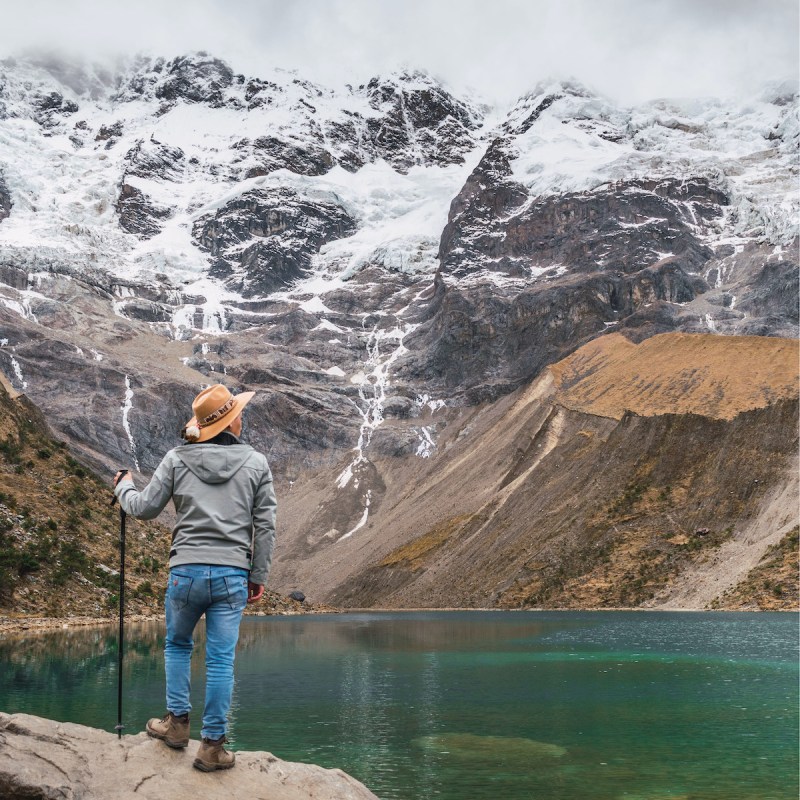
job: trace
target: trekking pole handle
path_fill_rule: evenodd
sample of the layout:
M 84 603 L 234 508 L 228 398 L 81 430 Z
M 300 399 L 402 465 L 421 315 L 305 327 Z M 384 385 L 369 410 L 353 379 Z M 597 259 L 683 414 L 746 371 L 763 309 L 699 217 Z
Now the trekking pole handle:
M 127 469 L 120 469 L 117 474 L 119 477 L 114 486 L 119 483 L 119 481 L 130 471 Z M 114 494 L 112 497 L 110 504 L 113 508 L 117 501 L 117 496 Z

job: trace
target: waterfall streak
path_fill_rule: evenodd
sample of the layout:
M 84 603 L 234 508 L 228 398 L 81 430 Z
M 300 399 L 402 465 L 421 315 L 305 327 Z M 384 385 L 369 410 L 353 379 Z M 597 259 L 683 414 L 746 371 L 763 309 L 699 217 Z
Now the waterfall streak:
M 122 414 L 122 423 L 130 444 L 131 453 L 136 471 L 140 471 L 139 463 L 137 458 L 135 441 L 132 434 L 129 419 L 129 414 L 133 406 L 133 398 L 134 394 L 130 383 L 130 379 L 127 374 L 125 377 L 125 385 L 126 389 L 125 396 L 125 403 L 121 406 Z

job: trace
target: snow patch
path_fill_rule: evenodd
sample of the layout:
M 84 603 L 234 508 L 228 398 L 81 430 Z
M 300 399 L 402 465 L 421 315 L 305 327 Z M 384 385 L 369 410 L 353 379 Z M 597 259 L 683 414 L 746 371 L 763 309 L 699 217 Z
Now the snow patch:
M 323 318 L 319 324 L 311 330 L 314 331 L 321 330 L 330 331 L 336 333 L 341 333 L 345 332 L 344 329 L 336 325 L 328 320 Z
M 319 296 L 315 296 L 307 301 L 300 303 L 300 308 L 304 311 L 311 314 L 322 313 L 333 313 L 331 309 L 324 304 Z
M 131 453 L 136 470 L 140 472 L 139 464 L 136 453 L 136 446 L 129 422 L 129 414 L 133 407 L 133 403 L 134 393 L 132 389 L 129 376 L 125 375 L 125 386 L 126 390 L 124 403 L 121 407 L 122 413 L 122 424 L 129 440 Z
M 360 521 L 349 531 L 341 536 L 336 542 L 340 542 L 348 538 L 366 525 L 369 515 L 369 510 L 371 502 L 371 490 L 367 490 L 365 497 L 365 507 Z
M 427 394 L 418 395 L 415 401 L 415 405 L 420 412 L 425 406 L 433 413 L 447 405 L 446 401 L 441 399 L 434 400 Z
M 427 458 L 431 457 L 436 446 L 431 434 L 431 429 L 427 427 L 424 427 L 419 429 L 418 433 L 420 438 L 420 441 L 415 454 L 422 458 Z
M 14 356 L 11 356 L 11 365 L 17 379 L 23 390 L 26 390 L 28 385 L 24 378 L 19 362 L 15 358 Z

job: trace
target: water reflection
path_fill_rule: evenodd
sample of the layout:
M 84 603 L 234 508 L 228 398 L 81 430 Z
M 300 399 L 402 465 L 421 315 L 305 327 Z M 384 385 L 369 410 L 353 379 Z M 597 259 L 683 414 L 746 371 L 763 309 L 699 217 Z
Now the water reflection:
M 239 748 L 269 750 L 284 758 L 341 767 L 368 784 L 383 800 L 537 798 L 697 797 L 712 800 L 797 797 L 797 615 L 703 615 L 462 613 L 458 614 L 358 614 L 326 617 L 250 618 L 243 623 L 237 660 L 231 734 Z M 116 628 L 67 630 L 0 641 L 0 707 L 113 729 L 116 715 L 117 649 Z M 163 626 L 157 622 L 129 626 L 124 678 L 126 731 L 135 732 L 163 708 Z M 204 629 L 196 631 L 192 676 L 196 736 L 202 710 Z

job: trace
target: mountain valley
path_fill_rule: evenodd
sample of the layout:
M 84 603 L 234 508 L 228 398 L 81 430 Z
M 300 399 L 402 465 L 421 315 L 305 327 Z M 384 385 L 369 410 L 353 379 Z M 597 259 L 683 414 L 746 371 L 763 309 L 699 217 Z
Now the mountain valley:
M 207 53 L 167 58 L 140 57 L 112 71 L 51 60 L 8 59 L 0 63 L 0 364 L 12 420 L 22 405 L 63 444 L 63 456 L 108 478 L 120 465 L 134 468 L 140 486 L 178 439 L 195 393 L 214 381 L 257 393 L 245 417 L 246 439 L 270 458 L 279 499 L 279 542 L 271 583 L 281 594 L 300 588 L 312 601 L 346 607 L 504 607 L 797 608 L 799 103 L 796 85 L 774 85 L 745 101 L 660 100 L 626 109 L 574 82 L 541 83 L 507 110 L 452 91 L 428 73 L 408 70 L 338 89 L 317 85 L 290 71 L 246 77 Z M 25 519 L 4 505 L 18 589 L 3 602 L 22 609 L 37 572 L 18 569 Z M 19 492 L 17 466 L 58 445 L 43 444 L 0 465 L 3 493 Z M 153 541 L 143 558 L 166 561 L 163 528 L 142 528 Z M 21 427 L 1 429 L 10 450 L 21 447 Z M 52 502 L 44 472 L 35 483 Z M 56 516 L 41 508 L 36 525 Z

